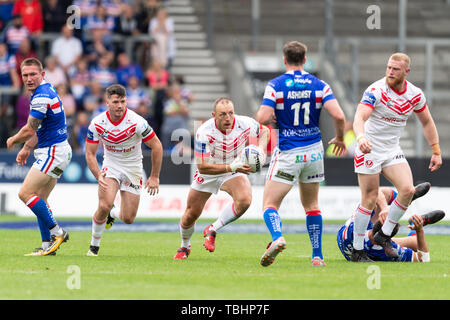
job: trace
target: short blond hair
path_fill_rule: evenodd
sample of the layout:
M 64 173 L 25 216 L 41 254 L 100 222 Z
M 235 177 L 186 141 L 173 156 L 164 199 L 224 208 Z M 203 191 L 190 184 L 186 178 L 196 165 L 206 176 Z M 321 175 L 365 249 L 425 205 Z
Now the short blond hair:
M 406 63 L 406 67 L 407 69 L 410 68 L 411 59 L 410 58 L 407 54 L 399 52 L 392 54 L 389 59 L 390 60 L 399 61 L 403 61 Z
M 216 107 L 220 104 L 230 105 L 228 104 L 230 104 L 234 106 L 234 105 L 231 99 L 224 97 L 219 97 L 221 98 L 216 99 L 213 105 L 214 107 L 214 111 L 216 111 Z

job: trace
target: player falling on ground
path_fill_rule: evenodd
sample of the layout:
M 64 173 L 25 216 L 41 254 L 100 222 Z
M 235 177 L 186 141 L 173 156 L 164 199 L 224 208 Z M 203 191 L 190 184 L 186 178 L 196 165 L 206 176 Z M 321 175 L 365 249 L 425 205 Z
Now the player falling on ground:
M 306 214 L 306 223 L 312 247 L 312 266 L 324 266 L 322 247 L 322 217 L 318 202 L 319 183 L 324 180 L 323 148 L 321 133 L 319 127 L 320 113 L 323 107 L 333 118 L 336 130 L 336 136 L 328 144 L 335 144 L 334 153 L 340 157 L 345 151 L 344 134 L 345 116 L 333 94 L 331 88 L 323 81 L 304 71 L 304 65 L 306 61 L 306 46 L 299 42 L 293 41 L 285 44 L 283 51 L 283 58 L 286 69 L 286 73 L 270 81 L 266 88 L 261 106 L 255 119 L 264 124 L 271 123 L 275 117 L 278 127 L 278 145 L 274 152 L 267 175 L 263 198 L 264 220 L 271 234 L 272 239 L 260 261 L 261 266 L 268 266 L 273 263 L 276 256 L 286 248 L 286 242 L 281 231 L 281 219 L 278 211 L 284 198 L 294 185 L 298 182 L 301 201 Z
M 69 239 L 69 234 L 58 225 L 48 204 L 48 198 L 58 179 L 70 162 L 72 154 L 72 150 L 67 140 L 67 131 L 66 120 L 63 105 L 53 86 L 44 80 L 45 73 L 41 62 L 34 58 L 24 59 L 21 65 L 21 70 L 23 82 L 27 89 L 31 93 L 30 104 L 30 112 L 27 123 L 18 133 L 7 140 L 7 148 L 11 150 L 15 144 L 25 143 L 23 147 L 19 152 L 16 159 L 19 166 L 25 165 L 31 150 L 38 146 L 34 151 L 35 160 L 24 181 L 19 192 L 19 197 L 33 212 L 37 218 L 43 246 L 27 256 L 43 256 L 55 253 L 62 243 Z
M 356 210 L 352 262 L 370 261 L 363 249 L 365 232 L 370 219 L 370 214 L 375 208 L 379 185 L 379 176 L 381 172 L 398 190 L 398 195 L 389 209 L 388 216 L 381 230 L 374 235 L 374 240 L 376 244 L 383 246 L 387 255 L 395 258 L 399 256 L 392 247 L 390 238 L 394 228 L 406 211 L 415 192 L 411 170 L 400 146 L 399 141 L 408 118 L 414 112 L 422 125 L 425 137 L 432 149 L 432 154 L 429 169 L 433 172 L 439 169 L 442 164 L 438 133 L 422 90 L 405 79 L 410 71 L 410 59 L 405 53 L 396 53 L 389 58 L 384 78 L 373 83 L 366 90 L 358 106 L 354 119 L 354 131 L 357 138 L 358 146 L 355 152 L 354 165 L 361 191 L 361 202 Z
M 213 193 L 215 194 L 222 190 L 228 193 L 234 200 L 220 214 L 218 219 L 204 230 L 204 247 L 212 253 L 215 249 L 215 240 L 217 232 L 222 228 L 242 216 L 251 204 L 252 196 L 251 186 L 247 176 L 251 170 L 250 166 L 241 162 L 240 154 L 248 142 L 250 137 L 259 137 L 260 154 L 264 156 L 270 133 L 267 127 L 261 125 L 253 119 L 245 116 L 235 115 L 233 102 L 226 98 L 218 98 L 214 104 L 213 117 L 200 126 L 196 133 L 195 140 L 195 157 L 198 168 L 196 172 L 188 194 L 186 209 L 180 221 L 181 246 L 174 257 L 174 260 L 187 259 L 191 251 L 190 239 L 195 229 L 195 223 L 201 214 L 207 201 Z
M 412 215 L 409 221 L 410 223 L 409 228 L 412 230 L 407 237 L 400 237 L 392 238 L 391 242 L 392 246 L 399 256 L 395 258 L 387 256 L 382 246 L 374 244 L 373 237 L 376 232 L 380 230 L 382 225 L 386 218 L 388 212 L 387 207 L 392 204 L 397 195 L 395 191 L 390 188 L 382 187 L 379 191 L 376 208 L 371 215 L 371 220 L 368 225 L 364 238 L 364 250 L 370 259 L 374 261 L 389 261 L 412 262 L 429 262 L 430 258 L 429 249 L 426 242 L 423 227 L 430 224 L 434 224 L 444 218 L 445 214 L 442 210 L 435 210 L 423 215 Z M 338 230 L 337 241 L 338 246 L 345 258 L 350 262 L 353 249 L 354 225 L 354 215 Z M 431 185 L 428 183 L 424 183 L 417 186 L 412 201 L 422 196 L 427 193 Z M 394 236 L 397 232 L 400 224 L 397 224 L 393 232 Z
M 106 225 L 111 226 L 117 218 L 128 224 L 134 223 L 139 205 L 143 171 L 141 141 L 145 143 L 152 151 L 152 168 L 151 173 L 144 186 L 152 196 L 159 192 L 159 177 L 162 161 L 163 150 L 160 141 L 145 119 L 126 107 L 126 90 L 123 86 L 116 84 L 107 88 L 105 93 L 108 110 L 95 117 L 91 122 L 88 129 L 86 148 L 86 160 L 90 170 L 99 183 L 98 192 L 99 204 L 92 221 L 92 238 L 87 256 L 97 256 L 99 251 L 101 237 Z M 103 142 L 104 150 L 104 157 L 101 171 L 99 168 L 96 157 L 99 141 Z M 120 189 L 121 203 L 120 207 L 114 207 L 115 196 Z

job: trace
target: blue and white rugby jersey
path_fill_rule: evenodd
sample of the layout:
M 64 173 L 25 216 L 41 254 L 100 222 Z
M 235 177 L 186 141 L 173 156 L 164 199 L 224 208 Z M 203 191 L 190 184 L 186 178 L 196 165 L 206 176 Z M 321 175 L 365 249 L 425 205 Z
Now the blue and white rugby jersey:
M 43 81 L 39 87 L 35 90 L 30 99 L 30 116 L 42 120 L 41 124 L 37 130 L 38 144 L 38 148 L 48 147 L 64 141 L 67 139 L 67 128 L 64 110 L 62 103 L 54 87 L 49 83 Z
M 274 108 L 279 131 L 279 143 L 278 147 L 282 151 L 310 145 L 320 141 L 321 137 L 319 126 L 319 121 L 322 105 L 327 101 L 335 98 L 328 84 L 314 76 L 304 71 L 290 71 L 270 81 L 266 87 L 264 96 L 261 104 L 269 106 Z

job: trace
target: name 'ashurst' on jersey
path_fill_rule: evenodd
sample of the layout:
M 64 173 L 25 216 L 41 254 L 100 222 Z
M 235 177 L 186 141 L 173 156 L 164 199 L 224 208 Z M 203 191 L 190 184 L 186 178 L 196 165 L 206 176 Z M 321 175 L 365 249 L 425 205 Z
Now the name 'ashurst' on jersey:
M 315 143 L 321 141 L 321 135 L 319 127 L 319 121 L 322 105 L 327 101 L 334 98 L 332 91 L 328 84 L 314 76 L 304 71 L 289 71 L 270 81 L 266 87 L 263 100 L 261 105 L 266 105 L 274 108 L 277 123 L 279 130 L 279 143 L 278 148 L 282 151 L 310 145 Z

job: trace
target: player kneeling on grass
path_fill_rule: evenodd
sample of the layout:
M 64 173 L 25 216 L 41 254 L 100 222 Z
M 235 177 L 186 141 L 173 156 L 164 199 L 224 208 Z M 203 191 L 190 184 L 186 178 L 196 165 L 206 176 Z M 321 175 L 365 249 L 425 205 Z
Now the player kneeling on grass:
M 163 150 L 161 143 L 153 130 L 143 118 L 126 107 L 126 89 L 120 85 L 112 85 L 106 89 L 106 102 L 108 110 L 98 115 L 92 120 L 88 129 L 86 148 L 86 160 L 89 168 L 99 183 L 98 192 L 99 201 L 98 208 L 93 217 L 92 228 L 92 238 L 88 256 L 98 256 L 101 237 L 106 225 L 110 228 L 116 217 L 128 224 L 133 223 L 137 213 L 140 199 L 140 192 L 142 185 L 142 171 L 143 173 L 141 140 L 152 150 L 152 168 L 150 176 L 145 185 L 151 196 L 159 193 L 159 176 L 161 167 Z M 104 158 L 101 171 L 98 166 L 96 154 L 100 140 L 104 147 Z M 121 208 L 113 206 L 116 195 L 120 189 Z
M 212 253 L 215 249 L 215 240 L 216 234 L 221 228 L 237 219 L 246 212 L 251 203 L 252 197 L 251 186 L 247 176 L 253 169 L 247 164 L 242 162 L 241 153 L 244 149 L 250 137 L 258 137 L 260 151 L 263 156 L 269 139 L 270 133 L 267 127 L 261 125 L 254 119 L 244 116 L 235 115 L 233 102 L 226 98 L 218 98 L 214 104 L 213 117 L 200 126 L 196 133 L 195 150 L 196 163 L 198 168 L 188 194 L 186 209 L 180 221 L 181 246 L 174 257 L 175 260 L 186 259 L 190 253 L 190 240 L 195 228 L 195 223 L 201 214 L 206 203 L 212 194 L 222 190 L 226 192 L 233 198 L 233 202 L 222 211 L 218 219 L 204 230 L 204 247 Z
M 374 234 L 380 230 L 387 216 L 388 210 L 387 206 L 393 202 L 397 195 L 397 193 L 389 188 L 384 187 L 380 189 L 375 210 L 371 213 L 371 220 L 367 228 L 364 239 L 364 250 L 371 260 L 363 262 L 378 261 L 417 262 L 430 262 L 429 250 L 425 238 L 423 227 L 429 224 L 433 224 L 441 220 L 446 214 L 440 210 L 435 210 L 423 215 L 413 214 L 409 220 L 411 232 L 405 237 L 392 238 L 391 242 L 394 249 L 398 254 L 398 258 L 394 258 L 387 256 L 382 246 L 374 244 L 373 238 Z M 337 243 L 339 248 L 346 259 L 351 261 L 353 247 L 354 227 L 354 215 L 338 230 Z M 424 195 L 430 188 L 429 182 L 416 186 L 416 193 L 412 200 Z M 394 230 L 394 235 L 398 232 L 399 224 L 397 224 Z

